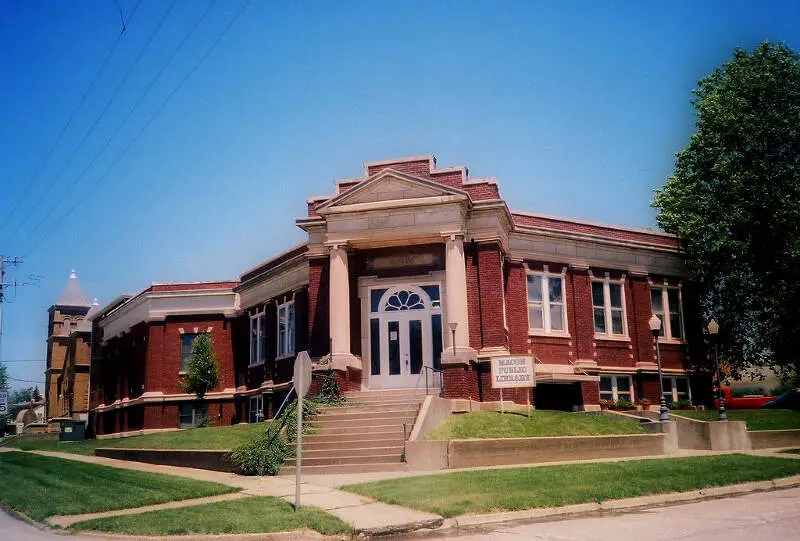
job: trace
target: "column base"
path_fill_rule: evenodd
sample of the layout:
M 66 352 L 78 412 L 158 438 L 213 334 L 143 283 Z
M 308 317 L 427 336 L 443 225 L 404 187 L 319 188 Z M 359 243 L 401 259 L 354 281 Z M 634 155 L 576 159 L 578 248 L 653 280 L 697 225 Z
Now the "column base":
M 460 348 L 456 347 L 454 352 L 452 347 L 442 350 L 441 360 L 442 365 L 464 364 L 468 364 L 472 361 L 477 360 L 477 353 L 473 348 L 467 347 Z
M 337 370 L 347 370 L 348 366 L 362 370 L 362 362 L 360 358 L 350 353 L 332 353 L 329 366 Z

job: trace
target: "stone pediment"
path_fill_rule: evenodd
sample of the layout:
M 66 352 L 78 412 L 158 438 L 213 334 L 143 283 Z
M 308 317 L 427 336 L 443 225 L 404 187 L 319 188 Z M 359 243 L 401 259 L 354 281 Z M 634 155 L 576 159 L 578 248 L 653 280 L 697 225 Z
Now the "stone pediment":
M 468 200 L 468 195 L 464 191 L 392 170 L 386 169 L 321 205 L 317 210 L 321 215 L 338 207 L 364 206 L 365 205 L 414 200 L 428 200 L 438 198 Z

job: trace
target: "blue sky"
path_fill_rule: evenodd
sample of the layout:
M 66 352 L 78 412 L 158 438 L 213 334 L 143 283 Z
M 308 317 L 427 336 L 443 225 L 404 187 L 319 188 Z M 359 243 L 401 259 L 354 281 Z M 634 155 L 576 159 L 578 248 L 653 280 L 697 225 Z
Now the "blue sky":
M 751 48 L 765 38 L 800 48 L 800 4 L 793 2 L 477 2 L 311 2 L 251 1 L 212 51 L 164 106 L 165 100 L 204 55 L 244 3 L 240 0 L 118 0 L 128 25 L 107 65 L 48 160 L 44 159 L 118 36 L 122 25 L 114 0 L 0 2 L 0 199 L 0 244 L 0 254 L 27 257 L 6 279 L 25 280 L 30 273 L 43 277 L 36 286 L 20 288 L 4 308 L 2 360 L 45 359 L 47 312 L 75 268 L 87 294 L 103 302 L 157 282 L 236 278 L 243 270 L 304 239 L 292 220 L 304 214 L 306 197 L 333 192 L 333 180 L 361 175 L 363 161 L 435 153 L 441 167 L 468 165 L 471 177 L 495 176 L 511 208 L 623 225 L 655 227 L 650 195 L 671 171 L 674 152 L 684 145 L 694 128 L 689 94 L 697 79 L 728 58 L 735 46 Z M 8 363 L 14 387 L 43 379 L 44 362 Z M 209 11 L 143 98 L 139 98 L 210 4 Z M 93 130 L 89 130 L 119 86 L 119 90 Z

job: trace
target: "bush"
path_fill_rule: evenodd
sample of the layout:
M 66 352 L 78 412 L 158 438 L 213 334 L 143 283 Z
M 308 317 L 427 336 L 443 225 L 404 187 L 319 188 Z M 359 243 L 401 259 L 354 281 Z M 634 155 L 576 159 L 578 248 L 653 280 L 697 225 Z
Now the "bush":
M 318 402 L 329 405 L 336 405 L 344 403 L 346 399 L 343 395 L 336 379 L 333 368 L 328 368 L 325 372 L 323 382 L 320 393 L 313 399 Z
M 731 389 L 731 393 L 733 397 L 743 397 L 747 395 L 760 395 L 764 394 L 764 387 L 751 387 L 749 388 L 743 388 Z
M 619 399 L 613 404 L 612 409 L 617 410 L 629 410 L 634 409 L 634 405 L 631 401 L 624 399 Z
M 266 430 L 251 441 L 236 448 L 230 453 L 229 457 L 237 472 L 246 475 L 276 475 L 286 458 L 294 455 L 294 449 L 290 444 L 296 441 L 297 429 L 297 419 L 296 415 L 297 401 L 293 400 L 273 422 L 269 424 Z M 304 433 L 310 432 L 311 427 L 310 419 L 318 413 L 318 405 L 312 400 L 304 400 L 303 405 L 304 427 Z
M 770 390 L 770 396 L 779 396 L 786 392 L 795 388 L 790 382 L 786 381 L 781 383 L 780 385 Z
M 691 401 L 687 400 L 682 400 L 674 401 L 670 407 L 670 409 L 692 409 L 692 405 Z

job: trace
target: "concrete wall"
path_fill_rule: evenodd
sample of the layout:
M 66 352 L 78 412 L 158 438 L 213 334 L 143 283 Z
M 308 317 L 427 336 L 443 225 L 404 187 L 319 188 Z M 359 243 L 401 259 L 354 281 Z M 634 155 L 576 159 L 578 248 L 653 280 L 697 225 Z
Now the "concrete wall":
M 800 447 L 800 430 L 766 430 L 764 431 L 748 431 L 752 449 L 776 448 L 783 447 Z
M 552 462 L 557 461 L 602 458 L 633 457 L 665 454 L 667 437 L 664 433 L 653 434 L 524 438 L 517 438 L 408 442 L 406 459 L 411 469 L 439 469 Z
M 94 451 L 96 456 L 156 464 L 204 469 L 209 470 L 227 472 L 233 471 L 233 467 L 228 458 L 230 451 L 220 450 L 170 450 L 148 449 L 102 448 L 98 448 Z
M 724 422 L 695 420 L 678 415 L 670 414 L 671 420 L 676 423 L 678 431 L 678 444 L 681 449 L 720 450 L 751 450 L 751 445 L 745 421 L 728 421 Z
M 416 419 L 409 441 L 423 440 L 425 436 L 448 419 L 452 412 L 452 401 L 438 397 L 428 395 L 424 400 Z

